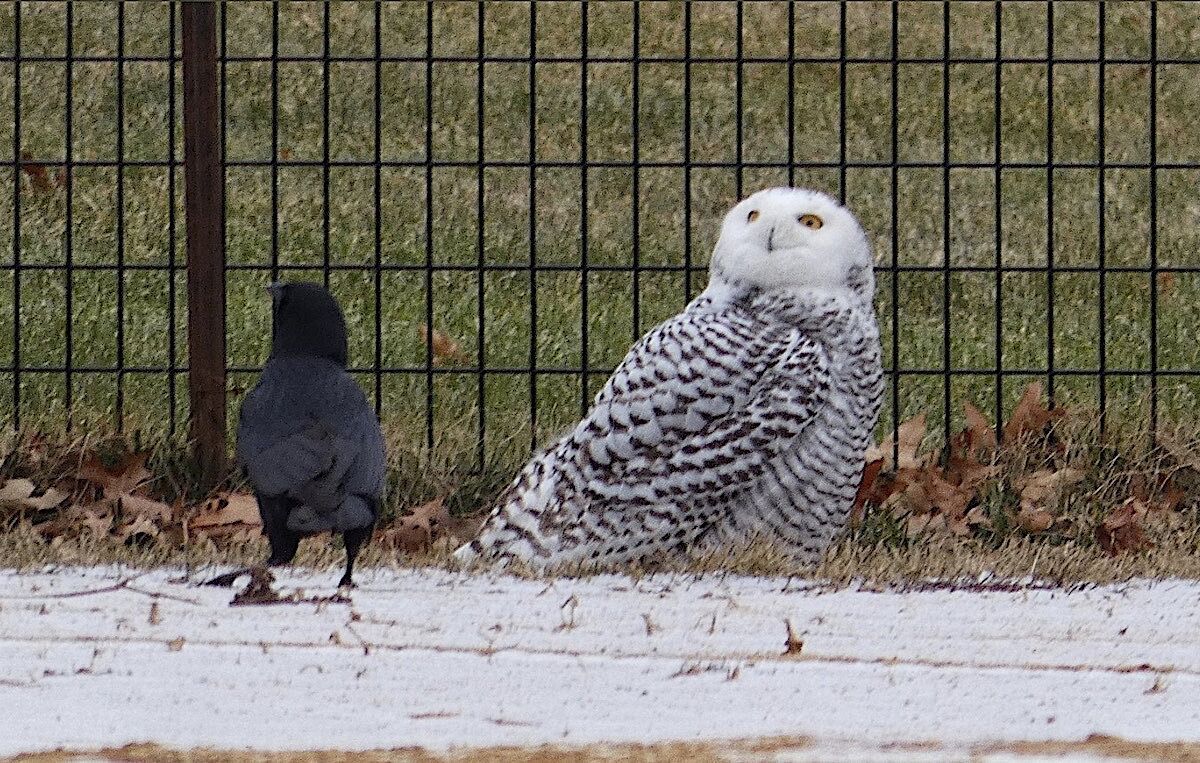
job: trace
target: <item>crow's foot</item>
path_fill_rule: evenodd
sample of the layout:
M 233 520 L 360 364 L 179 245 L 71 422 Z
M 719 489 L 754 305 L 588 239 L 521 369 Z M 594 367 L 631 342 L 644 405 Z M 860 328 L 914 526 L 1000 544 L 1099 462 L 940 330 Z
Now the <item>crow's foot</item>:
M 202 585 L 220 587 L 232 587 L 235 581 L 240 577 L 251 574 L 255 568 L 248 568 L 243 568 L 221 575 L 215 577 L 203 583 Z

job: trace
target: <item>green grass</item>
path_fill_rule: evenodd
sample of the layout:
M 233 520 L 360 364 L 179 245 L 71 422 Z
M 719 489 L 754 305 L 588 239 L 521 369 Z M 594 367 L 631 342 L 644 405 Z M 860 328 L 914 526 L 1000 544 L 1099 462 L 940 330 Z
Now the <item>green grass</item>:
M 736 171 L 699 167 L 690 172 L 691 229 L 684 229 L 684 169 L 646 166 L 638 170 L 638 228 L 632 226 L 633 169 L 592 166 L 580 168 L 539 167 L 533 175 L 524 167 L 434 168 L 427 197 L 424 166 L 394 166 L 381 171 L 380 261 L 386 265 L 458 265 L 514 265 L 508 272 L 389 270 L 381 278 L 382 363 L 390 367 L 424 367 L 427 357 L 417 329 L 432 299 L 434 324 L 458 341 L 471 360 L 464 368 L 432 377 L 434 450 L 425 449 L 426 374 L 386 374 L 381 407 L 396 468 L 431 492 L 475 478 L 472 496 L 483 496 L 520 463 L 532 438 L 541 441 L 573 422 L 605 375 L 537 373 L 535 404 L 528 374 L 488 374 L 483 389 L 486 469 L 475 477 L 479 357 L 486 367 L 527 367 L 532 346 L 542 370 L 578 366 L 615 366 L 636 336 L 685 304 L 684 275 L 676 272 L 630 272 L 539 272 L 531 283 L 526 264 L 630 266 L 636 239 L 641 265 L 682 265 L 687 237 L 694 265 L 705 264 L 723 211 L 737 199 Z M 641 63 L 636 105 L 630 63 L 591 63 L 586 70 L 586 137 L 581 120 L 583 70 L 578 62 L 538 63 L 532 99 L 527 63 L 488 63 L 479 113 L 475 63 L 432 65 L 432 114 L 426 114 L 426 63 L 390 62 L 382 65 L 381 155 L 386 161 L 423 162 L 427 122 L 435 160 L 526 162 L 589 162 L 631 162 L 636 108 L 640 162 L 683 161 L 684 65 Z M 944 228 L 942 171 L 907 167 L 896 172 L 896 252 L 892 252 L 892 172 L 852 167 L 845 172 L 847 199 L 869 229 L 880 265 L 1027 266 L 1147 266 L 1150 261 L 1150 171 L 1107 170 L 1104 246 L 1100 246 L 1096 169 L 1056 169 L 1051 206 L 1045 169 L 1006 168 L 999 173 L 1000 247 L 996 247 L 994 169 L 956 168 L 949 175 L 949 229 Z M 997 365 L 996 330 L 1003 368 L 1046 369 L 1051 336 L 1058 369 L 1095 369 L 1099 365 L 1100 279 L 1095 273 L 988 273 L 951 275 L 947 305 L 940 273 L 881 274 L 877 301 L 888 359 L 896 346 L 902 368 L 942 369 L 947 315 L 951 368 L 990 369 Z M 899 65 L 897 145 L 892 145 L 890 64 L 847 64 L 845 159 L 860 162 L 985 162 L 995 159 L 995 68 L 987 63 Z M 167 365 L 166 328 L 174 321 L 181 363 L 186 355 L 185 275 L 176 272 L 177 307 L 169 314 L 165 271 L 125 272 L 123 346 L 117 347 L 116 271 L 79 271 L 70 278 L 71 313 L 63 270 L 38 270 L 20 274 L 20 362 L 27 366 L 63 364 L 69 320 L 75 365 Z M 330 208 L 323 209 L 322 170 L 287 163 L 322 158 L 322 66 L 318 63 L 279 63 L 278 257 L 293 277 L 320 278 L 327 213 L 330 263 L 361 266 L 375 261 L 374 169 L 336 167 L 329 172 Z M 1047 66 L 1015 63 L 1003 66 L 999 114 L 1003 162 L 1089 161 L 1098 157 L 1098 66 L 1057 64 L 1049 111 Z M 735 55 L 735 3 L 692 3 L 690 159 L 733 162 L 737 157 L 736 65 L 701 60 Z M 793 158 L 800 166 L 840 160 L 838 3 L 796 3 L 797 55 L 832 59 L 795 65 Z M 788 66 L 747 63 L 742 70 L 743 161 L 786 164 Z M 1139 64 L 1109 64 L 1104 88 L 1106 160 L 1142 164 L 1150 158 L 1149 68 Z M 1114 272 L 1105 278 L 1106 366 L 1145 371 L 1151 367 L 1150 276 Z M 330 67 L 330 156 L 337 161 L 374 159 L 374 65 L 337 62 Z M 171 191 L 165 167 L 125 170 L 124 262 L 166 264 Z M 113 64 L 79 62 L 73 66 L 72 146 L 75 159 L 115 159 L 117 80 Z M 227 155 L 232 162 L 269 158 L 271 148 L 271 65 L 228 64 Z M 129 63 L 124 69 L 125 157 L 160 161 L 168 154 L 166 63 Z M 64 155 L 65 67 L 58 62 L 21 66 L 20 142 L 34 157 L 60 161 Z M 231 166 L 227 176 L 229 263 L 270 262 L 271 170 Z M 116 171 L 79 166 L 72 185 L 74 263 L 116 262 Z M 1160 369 L 1200 369 L 1200 274 L 1182 274 L 1159 281 L 1156 360 Z M 1193 128 L 1200 92 L 1194 64 L 1158 67 L 1157 160 L 1200 163 L 1200 133 Z M 1159 170 L 1156 261 L 1163 266 L 1195 265 L 1199 243 L 1196 170 Z M 234 270 L 228 280 L 228 359 L 231 366 L 256 366 L 266 358 L 267 271 Z M 36 193 L 23 182 L 20 238 L 22 263 L 63 264 L 66 192 Z M 330 281 L 346 309 L 355 366 L 374 364 L 374 274 L 334 271 Z M 13 361 L 12 168 L 0 173 L 0 366 Z M 887 57 L 892 49 L 889 3 L 860 2 L 846 7 L 846 46 L 851 56 Z M 127 374 L 122 381 L 127 428 L 161 432 L 168 417 L 165 374 Z M 996 32 L 992 3 L 952 2 L 949 51 L 955 56 L 992 56 Z M 1097 3 L 1059 3 L 1054 4 L 1054 55 L 1085 58 L 1098 53 Z M 529 55 L 529 4 L 490 2 L 483 6 L 486 55 Z M 1149 2 L 1108 4 L 1105 49 L 1110 57 L 1146 58 L 1149 52 Z M 1005 2 L 1001 30 L 1004 56 L 1046 55 L 1046 3 Z M 582 52 L 578 3 L 538 2 L 536 55 L 570 57 Z M 587 10 L 588 56 L 631 55 L 632 4 L 595 2 Z M 640 8 L 640 55 L 682 56 L 684 4 L 647 1 Z M 476 57 L 477 4 L 442 2 L 433 5 L 433 53 Z M 904 58 L 942 55 L 942 4 L 902 2 L 898 51 Z M 787 3 L 746 3 L 742 52 L 749 57 L 787 53 Z M 1163 57 L 1199 57 L 1200 8 L 1190 2 L 1158 3 L 1158 54 Z M 62 374 L 26 373 L 21 376 L 22 422 L 61 429 L 66 417 Z M 21 6 L 21 54 L 63 54 L 66 4 L 44 2 Z M 271 3 L 232 3 L 227 6 L 229 55 L 262 55 L 270 51 Z M 331 51 L 336 55 L 372 55 L 374 3 L 344 2 L 331 5 Z M 425 55 L 425 3 L 386 3 L 381 36 L 385 55 Z M 112 373 L 73 375 L 76 427 L 111 428 L 117 381 Z M 168 7 L 141 1 L 125 6 L 126 54 L 166 54 Z M 116 54 L 116 3 L 75 4 L 74 53 Z M 280 53 L 321 54 L 321 3 L 280 4 Z M 941 416 L 942 380 L 935 375 L 902 378 L 899 411 L 886 404 L 879 429 L 921 411 Z M 1200 376 L 1159 380 L 1161 412 L 1173 424 L 1195 426 Z M 1118 376 L 1106 382 L 1113 417 L 1145 419 L 1147 378 Z M 13 158 L 13 65 L 0 62 L 0 160 Z M 992 411 L 997 391 L 993 375 L 955 377 L 951 395 Z M 1095 376 L 1059 376 L 1054 382 L 1059 401 L 1094 406 L 1100 386 Z M 837 192 L 837 169 L 799 167 L 795 183 Z M 746 168 L 742 191 L 788 181 L 786 169 Z M 13 53 L 14 7 L 0 6 L 0 55 Z M 999 401 L 1008 410 L 1030 377 L 1007 377 Z M 12 410 L 12 375 L 0 373 L 0 412 Z M 943 145 L 943 75 L 949 79 L 949 143 Z M 186 422 L 186 379 L 179 376 L 176 416 Z M 182 222 L 182 173 L 173 188 L 177 217 Z M 182 223 L 176 231 L 177 263 L 184 263 Z M 253 377 L 234 373 L 230 387 L 244 389 Z M 691 278 L 692 295 L 706 283 L 702 269 Z M 432 242 L 426 241 L 426 206 L 432 210 Z M 183 153 L 177 107 L 176 152 Z

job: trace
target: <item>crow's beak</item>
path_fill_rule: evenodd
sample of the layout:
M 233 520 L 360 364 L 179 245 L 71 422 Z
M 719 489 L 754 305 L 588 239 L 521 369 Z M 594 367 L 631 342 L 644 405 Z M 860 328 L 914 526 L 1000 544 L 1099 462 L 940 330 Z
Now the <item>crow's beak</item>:
M 283 286 L 282 282 L 273 282 L 266 287 L 266 291 L 269 293 L 273 300 L 277 300 L 282 290 Z

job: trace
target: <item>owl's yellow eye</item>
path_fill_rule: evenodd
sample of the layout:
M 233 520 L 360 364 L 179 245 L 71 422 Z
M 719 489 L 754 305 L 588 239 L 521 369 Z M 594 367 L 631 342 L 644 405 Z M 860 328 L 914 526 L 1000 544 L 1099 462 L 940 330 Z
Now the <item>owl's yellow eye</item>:
M 815 230 L 820 229 L 823 225 L 823 221 L 819 216 L 811 214 L 805 214 L 799 217 L 799 222 L 806 227 Z
M 761 213 L 757 210 L 752 210 L 748 215 L 747 222 L 752 222 L 758 219 Z

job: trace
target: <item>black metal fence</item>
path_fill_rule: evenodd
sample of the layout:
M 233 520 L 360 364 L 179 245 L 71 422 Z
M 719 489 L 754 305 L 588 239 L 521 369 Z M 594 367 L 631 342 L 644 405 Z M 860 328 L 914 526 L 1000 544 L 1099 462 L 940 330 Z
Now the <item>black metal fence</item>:
M 181 428 L 191 411 L 181 388 L 189 371 L 184 223 L 224 229 L 225 355 L 233 404 L 265 357 L 268 313 L 259 288 L 277 277 L 322 279 L 339 293 L 350 319 L 353 364 L 390 427 L 425 445 L 457 445 L 485 459 L 493 442 L 531 442 L 574 419 L 636 336 L 698 294 L 721 213 L 739 197 L 763 185 L 802 183 L 836 193 L 860 214 L 876 245 L 879 311 L 891 388 L 881 430 L 922 409 L 950 429 L 959 401 L 971 400 L 1000 419 L 1028 380 L 1042 380 L 1052 398 L 1144 420 L 1195 423 L 1200 393 L 1200 201 L 1200 130 L 1200 8 L 1185 2 L 596 2 L 445 2 L 233 3 L 216 5 L 217 98 L 224 184 L 224 219 L 184 220 L 182 5 L 176 2 L 5 3 L 0 9 L 1 174 L 10 189 L 0 206 L 0 407 L 15 425 Z

